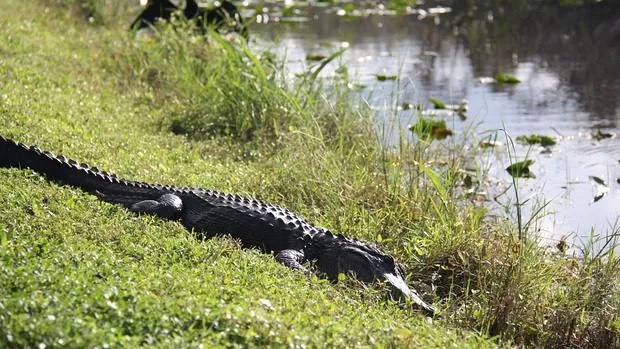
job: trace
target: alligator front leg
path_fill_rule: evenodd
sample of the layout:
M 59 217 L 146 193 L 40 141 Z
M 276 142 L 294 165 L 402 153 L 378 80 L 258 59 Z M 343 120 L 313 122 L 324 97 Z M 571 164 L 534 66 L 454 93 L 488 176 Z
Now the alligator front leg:
M 276 260 L 280 263 L 290 268 L 299 270 L 306 271 L 306 269 L 302 264 L 305 258 L 304 254 L 302 251 L 290 249 L 286 249 L 279 252 L 276 256 Z
M 134 203 L 129 208 L 132 212 L 153 214 L 166 219 L 176 219 L 180 217 L 182 210 L 183 203 L 181 198 L 179 196 L 172 194 L 165 194 L 160 196 L 157 200 L 145 200 Z

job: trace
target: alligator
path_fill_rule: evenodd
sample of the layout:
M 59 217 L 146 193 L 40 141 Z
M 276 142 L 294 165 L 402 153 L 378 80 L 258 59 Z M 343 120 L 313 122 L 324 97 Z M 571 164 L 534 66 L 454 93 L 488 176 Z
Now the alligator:
M 312 224 L 287 209 L 252 198 L 223 193 L 208 189 L 191 188 L 147 183 L 122 179 L 115 175 L 67 158 L 61 155 L 56 156 L 35 146 L 28 146 L 0 136 L 0 167 L 29 169 L 61 184 L 79 188 L 107 202 L 124 206 L 130 211 L 140 214 L 151 214 L 164 219 L 179 221 L 188 230 L 205 239 L 215 236 L 228 235 L 241 242 L 242 247 L 256 248 L 266 253 L 273 253 L 278 262 L 290 268 L 308 272 L 307 264 L 318 270 L 319 274 L 334 282 L 338 282 L 340 274 L 350 275 L 363 283 L 384 282 L 388 287 L 390 296 L 403 304 L 411 304 L 430 317 L 436 313 L 435 307 L 424 302 L 416 291 L 408 287 L 404 278 L 405 273 L 402 265 L 395 262 L 394 258 L 371 245 L 333 233 L 327 229 Z

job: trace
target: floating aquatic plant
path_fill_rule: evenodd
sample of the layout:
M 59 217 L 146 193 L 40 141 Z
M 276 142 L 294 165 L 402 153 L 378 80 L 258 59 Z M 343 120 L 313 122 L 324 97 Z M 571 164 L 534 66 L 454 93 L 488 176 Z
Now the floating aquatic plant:
M 600 178 L 601 177 L 593 176 L 589 176 L 589 179 L 593 181 L 596 187 L 597 192 L 596 193 L 591 203 L 595 203 L 601 199 L 609 192 L 609 188 L 605 181 Z
M 393 80 L 397 80 L 398 76 L 396 75 L 395 75 L 377 74 L 376 77 L 378 81 L 384 81 Z
M 520 83 L 521 81 L 517 78 L 511 75 L 505 74 L 500 72 L 496 74 L 494 78 L 497 83 L 502 84 L 508 84 L 512 85 Z
M 534 145 L 538 144 L 544 147 L 549 147 L 558 143 L 554 138 L 549 136 L 536 134 L 531 135 L 524 135 L 516 137 L 516 140 L 521 143 L 530 145 Z
M 446 121 L 444 120 L 437 120 L 425 118 L 421 116 L 416 123 L 408 128 L 419 137 L 426 140 L 433 139 L 442 140 L 449 136 L 453 135 L 453 131 L 447 128 Z
M 598 129 L 598 130 L 591 133 L 591 137 L 596 140 L 600 140 L 599 141 L 603 139 L 614 138 L 615 136 L 615 134 L 610 132 L 605 132 Z
M 534 160 L 530 159 L 514 163 L 507 167 L 506 170 L 510 175 L 517 178 L 521 177 L 522 178 L 535 178 L 534 174 L 531 172 L 529 167 L 534 163 Z
M 436 109 L 446 109 L 446 104 L 442 101 L 438 99 L 434 98 L 429 98 L 429 101 L 433 104 Z

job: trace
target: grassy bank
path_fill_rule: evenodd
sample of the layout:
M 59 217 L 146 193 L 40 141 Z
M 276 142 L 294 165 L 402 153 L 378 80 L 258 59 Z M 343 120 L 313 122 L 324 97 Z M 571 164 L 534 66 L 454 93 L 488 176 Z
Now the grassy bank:
M 144 42 L 130 39 L 122 22 L 104 22 L 106 7 L 89 9 L 88 16 L 63 2 L 25 4 L 15 1 L 0 2 L 0 105 L 1 135 L 81 160 L 131 179 L 209 188 L 250 195 L 288 207 L 324 227 L 378 244 L 407 266 L 409 282 L 421 280 L 420 290 L 442 310 L 442 318 L 430 323 L 417 312 L 386 301 L 381 291 L 347 282 L 336 285 L 297 273 L 277 264 L 271 256 L 240 248 L 236 242 L 218 238 L 200 243 L 178 224 L 132 214 L 71 188 L 55 185 L 28 171 L 0 170 L 0 196 L 6 199 L 0 210 L 0 347 L 37 346 L 57 347 L 162 345 L 169 346 L 224 345 L 228 346 L 295 345 L 318 346 L 491 347 L 504 343 L 558 346 L 618 345 L 618 270 L 616 256 L 586 256 L 585 262 L 539 249 L 534 239 L 519 241 L 513 223 L 489 219 L 484 209 L 458 199 L 461 168 L 470 156 L 458 139 L 438 144 L 404 140 L 397 149 L 386 149 L 375 140 L 370 109 L 351 104 L 345 80 L 323 85 L 308 78 L 288 81 L 274 57 L 220 40 L 191 37 L 184 29 L 163 31 L 158 39 Z

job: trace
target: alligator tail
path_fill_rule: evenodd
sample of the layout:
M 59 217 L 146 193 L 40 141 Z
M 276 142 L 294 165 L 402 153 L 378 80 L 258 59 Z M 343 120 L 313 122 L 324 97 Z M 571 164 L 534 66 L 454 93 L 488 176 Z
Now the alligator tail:
M 55 156 L 51 153 L 40 149 L 34 146 L 29 147 L 0 136 L 0 167 L 13 168 L 27 168 L 45 176 L 49 179 L 64 184 L 80 188 L 85 191 L 99 196 L 102 200 L 129 206 L 138 201 L 158 198 L 162 194 L 172 191 L 173 188 L 120 179 L 115 175 L 73 160 L 68 159 L 61 155 Z

